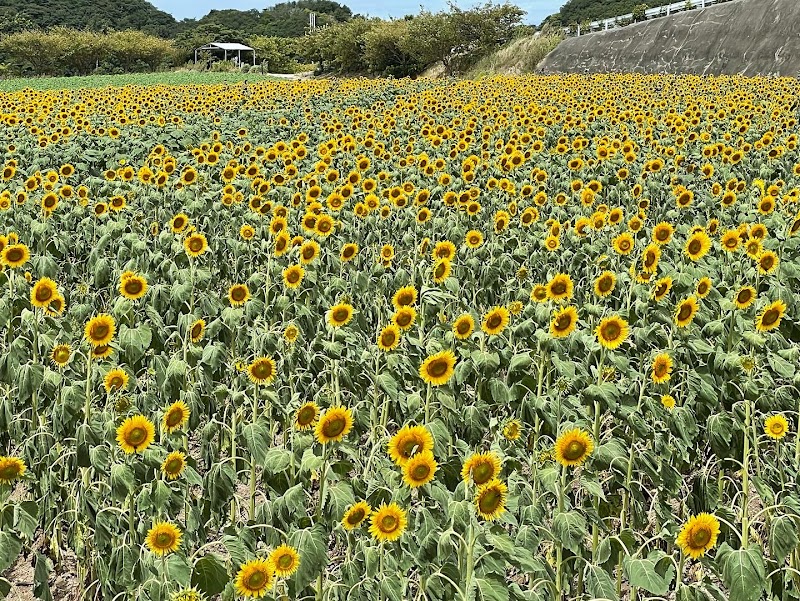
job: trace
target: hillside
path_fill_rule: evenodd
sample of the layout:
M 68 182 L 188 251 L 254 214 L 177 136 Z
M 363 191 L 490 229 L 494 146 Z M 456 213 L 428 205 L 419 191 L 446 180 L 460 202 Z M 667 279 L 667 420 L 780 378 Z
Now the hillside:
M 609 18 L 632 13 L 635 6 L 645 3 L 650 8 L 658 7 L 676 1 L 674 0 L 568 0 L 561 8 L 559 12 L 547 18 L 546 22 L 554 23 L 559 22 L 565 26 L 570 24 Z
M 127 0 L 123 2 L 116 0 L 37 0 L 33 3 L 29 0 L 0 0 L 0 16 L 11 18 L 17 15 L 27 18 L 34 25 L 43 29 L 59 26 L 100 31 L 106 29 L 137 29 L 149 34 L 168 37 L 174 34 L 177 23 L 173 16 L 157 8 L 145 0 Z
M 566 39 L 538 65 L 546 72 L 656 72 L 714 74 L 773 74 L 795 76 L 800 72 L 800 4 L 795 0 L 739 0 L 699 10 L 685 12 L 612 30 Z

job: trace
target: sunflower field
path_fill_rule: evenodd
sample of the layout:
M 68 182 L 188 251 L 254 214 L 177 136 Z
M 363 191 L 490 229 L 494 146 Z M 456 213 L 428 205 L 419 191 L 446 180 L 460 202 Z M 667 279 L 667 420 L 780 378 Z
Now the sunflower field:
M 477 81 L 337 80 L 0 92 L 0 550 L 0 597 L 50 600 L 169 601 L 230 600 L 501 601 L 565 599 L 790 600 L 800 599 L 800 369 L 800 163 L 797 80 L 772 78 L 601 75 L 494 78 Z

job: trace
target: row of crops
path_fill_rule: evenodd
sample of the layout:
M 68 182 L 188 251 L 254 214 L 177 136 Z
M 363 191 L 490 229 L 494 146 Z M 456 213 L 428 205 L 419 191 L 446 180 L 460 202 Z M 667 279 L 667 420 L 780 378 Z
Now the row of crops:
M 493 601 L 564 599 L 790 600 L 800 597 L 800 439 L 797 435 L 800 376 L 800 159 L 795 79 L 609 75 L 496 78 L 470 82 L 342 80 L 8 92 L 0 94 L 0 290 L 0 598 L 186 601 L 247 598 L 336 600 Z

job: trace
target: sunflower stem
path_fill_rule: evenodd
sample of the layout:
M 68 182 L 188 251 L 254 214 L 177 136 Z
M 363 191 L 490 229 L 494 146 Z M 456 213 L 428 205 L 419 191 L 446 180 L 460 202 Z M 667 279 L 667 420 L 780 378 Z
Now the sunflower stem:
M 88 425 L 91 417 L 91 370 L 92 350 L 90 348 L 87 354 L 86 367 L 85 392 L 84 419 L 84 424 Z
M 556 545 L 556 576 L 554 601 L 561 601 L 563 596 L 563 546 L 561 542 L 557 540 Z M 565 505 L 566 481 L 567 467 L 562 465 L 560 468 L 560 483 L 558 493 L 558 514 L 563 513 Z
M 466 562 L 466 569 L 464 593 L 464 601 L 471 599 L 472 583 L 475 565 L 474 556 L 474 552 L 477 535 L 476 535 L 474 523 L 474 519 L 471 517 L 467 537 Z
M 232 409 L 231 426 L 231 447 L 230 452 L 233 469 L 237 476 L 236 480 L 238 481 L 238 471 L 236 466 L 237 456 L 237 444 L 236 440 L 237 430 L 237 409 L 234 405 Z M 231 501 L 231 522 L 235 524 L 236 522 L 236 502 L 235 497 Z
M 749 494 L 749 463 L 750 447 L 749 430 L 751 418 L 751 404 L 749 399 L 745 399 L 745 417 L 742 466 L 742 511 L 741 542 L 742 548 L 746 548 L 749 541 L 749 520 L 748 516 Z
M 251 455 L 250 464 L 249 499 L 249 516 L 251 521 L 255 521 L 255 508 L 256 486 L 256 463 Z M 253 412 L 252 424 L 255 424 L 258 419 L 259 384 L 254 384 L 254 395 L 252 408 Z
M 322 468 L 320 474 L 320 494 L 315 516 L 315 523 L 318 523 L 320 520 L 324 503 L 324 497 L 326 477 L 327 473 L 328 448 L 327 444 L 323 444 L 323 459 Z
M 427 385 L 426 394 L 424 414 L 425 421 L 424 422 L 426 425 L 429 424 L 430 412 L 430 405 L 432 393 L 432 386 L 429 382 Z

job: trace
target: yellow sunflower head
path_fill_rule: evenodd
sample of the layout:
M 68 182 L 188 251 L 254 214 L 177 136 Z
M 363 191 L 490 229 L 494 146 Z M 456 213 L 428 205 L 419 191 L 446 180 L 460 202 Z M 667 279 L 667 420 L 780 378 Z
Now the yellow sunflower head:
M 509 324 L 510 316 L 508 309 L 502 306 L 496 306 L 486 313 L 483 318 L 481 326 L 483 331 L 488 335 L 500 335 Z
M 377 346 L 383 351 L 387 352 L 394 349 L 399 345 L 401 333 L 400 328 L 395 324 L 390 324 L 383 328 L 379 333 L 377 339 Z
M 148 419 L 141 415 L 134 415 L 124 420 L 122 424 L 117 428 L 116 435 L 116 439 L 119 445 L 126 454 L 139 453 L 147 449 L 154 439 L 155 431 L 154 424 Z
M 87 323 L 84 330 L 84 337 L 91 346 L 96 347 L 108 345 L 112 341 L 115 331 L 115 321 L 113 317 L 107 314 L 100 314 L 90 319 Z
M 400 309 L 401 307 L 413 305 L 416 303 L 418 294 L 416 288 L 412 285 L 401 287 L 393 296 L 392 303 L 396 309 Z
M 659 353 L 653 361 L 652 366 L 651 378 L 654 383 L 663 383 L 669 381 L 673 365 L 670 355 L 666 353 Z
M 601 320 L 595 331 L 599 343 L 604 347 L 610 350 L 617 349 L 627 338 L 629 333 L 629 329 L 627 321 L 618 316 L 614 315 Z
M 551 335 L 555 338 L 562 338 L 567 336 L 574 331 L 577 325 L 578 317 L 576 306 L 568 306 L 560 309 L 555 312 L 551 321 L 550 328 Z
M 295 427 L 299 430 L 303 431 L 312 429 L 318 420 L 320 412 L 316 402 L 310 401 L 303 404 L 295 413 Z
M 9 484 L 18 479 L 22 478 L 26 470 L 26 466 L 23 460 L 17 457 L 7 456 L 0 456 L 0 484 Z
M 463 481 L 467 482 L 471 481 L 478 486 L 485 484 L 493 479 L 498 477 L 501 469 L 501 462 L 499 457 L 493 452 L 488 452 L 484 453 L 476 453 L 470 456 L 463 464 L 461 474 Z
M 771 438 L 775 440 L 780 440 L 787 434 L 789 427 L 788 421 L 784 415 L 779 413 L 766 418 L 764 424 L 764 432 Z
M 383 504 L 371 514 L 369 531 L 373 538 L 380 542 L 391 542 L 400 538 L 404 532 L 407 526 L 407 518 L 406 511 L 394 502 L 389 504 Z
M 433 480 L 435 473 L 438 469 L 438 465 L 431 451 L 427 450 L 414 454 L 403 466 L 403 480 L 409 487 L 414 488 L 421 486 Z
M 756 329 L 761 332 L 770 331 L 780 326 L 781 320 L 786 311 L 787 305 L 781 300 L 777 300 L 764 307 L 756 318 L 755 323 Z
M 176 480 L 183 472 L 186 466 L 186 458 L 185 454 L 179 451 L 173 451 L 167 455 L 161 465 L 161 471 L 168 480 Z
M 275 569 L 275 574 L 280 577 L 287 578 L 296 572 L 300 565 L 301 559 L 297 549 L 289 545 L 283 544 L 278 547 L 270 554 L 269 559 Z
M 176 401 L 168 407 L 164 412 L 162 420 L 162 427 L 167 433 L 171 433 L 183 427 L 188 421 L 191 413 L 190 409 L 186 403 L 182 401 Z
M 681 549 L 683 553 L 694 559 L 701 557 L 709 550 L 715 546 L 720 530 L 720 525 L 715 516 L 707 513 L 702 513 L 696 516 L 692 516 L 683 526 L 677 538 L 676 543 Z
M 272 588 L 275 582 L 275 566 L 267 559 L 253 559 L 240 566 L 235 580 L 234 587 L 237 593 L 242 596 L 250 598 L 261 598 Z
M 276 366 L 275 362 L 271 357 L 263 356 L 255 359 L 248 367 L 248 376 L 251 381 L 256 384 L 265 385 L 270 383 L 275 379 L 276 373 Z
M 347 509 L 342 518 L 342 526 L 347 530 L 353 530 L 362 524 L 371 514 L 372 510 L 368 503 L 364 501 L 360 501 Z
M 446 384 L 454 374 L 456 362 L 456 358 L 454 354 L 451 350 L 445 350 L 430 356 L 426 358 L 420 366 L 419 373 L 424 382 L 433 386 L 440 386 Z
M 124 370 L 117 368 L 109 370 L 104 378 L 104 386 L 107 392 L 110 393 L 128 388 L 127 387 L 129 380 L 129 376 Z
M 473 317 L 468 313 L 464 313 L 455 320 L 452 327 L 454 336 L 460 340 L 466 340 L 471 336 L 474 330 L 475 324 Z
M 58 295 L 56 284 L 52 279 L 45 277 L 37 281 L 31 289 L 30 298 L 32 306 L 44 309 L 48 308 L 50 304 Z
M 507 493 L 507 487 L 505 483 L 495 478 L 479 486 L 475 493 L 474 502 L 478 515 L 487 521 L 492 521 L 500 517 L 505 510 Z
M 317 423 L 315 429 L 315 436 L 318 442 L 322 444 L 326 444 L 334 442 L 340 442 L 351 431 L 353 424 L 353 419 L 351 410 L 342 406 L 335 406 L 329 408 L 322 414 Z
M 562 465 L 566 467 L 571 467 L 578 466 L 585 462 L 591 454 L 594 448 L 594 443 L 588 432 L 578 428 L 574 428 L 564 432 L 557 438 L 554 449 L 555 459 Z
M 559 273 L 551 279 L 546 288 L 546 298 L 556 301 L 561 301 L 570 299 L 573 295 L 574 287 L 571 277 L 567 274 Z
M 143 276 L 135 274 L 131 274 L 121 280 L 119 287 L 119 291 L 122 296 L 130 300 L 136 300 L 141 298 L 146 294 L 148 287 L 147 281 Z

